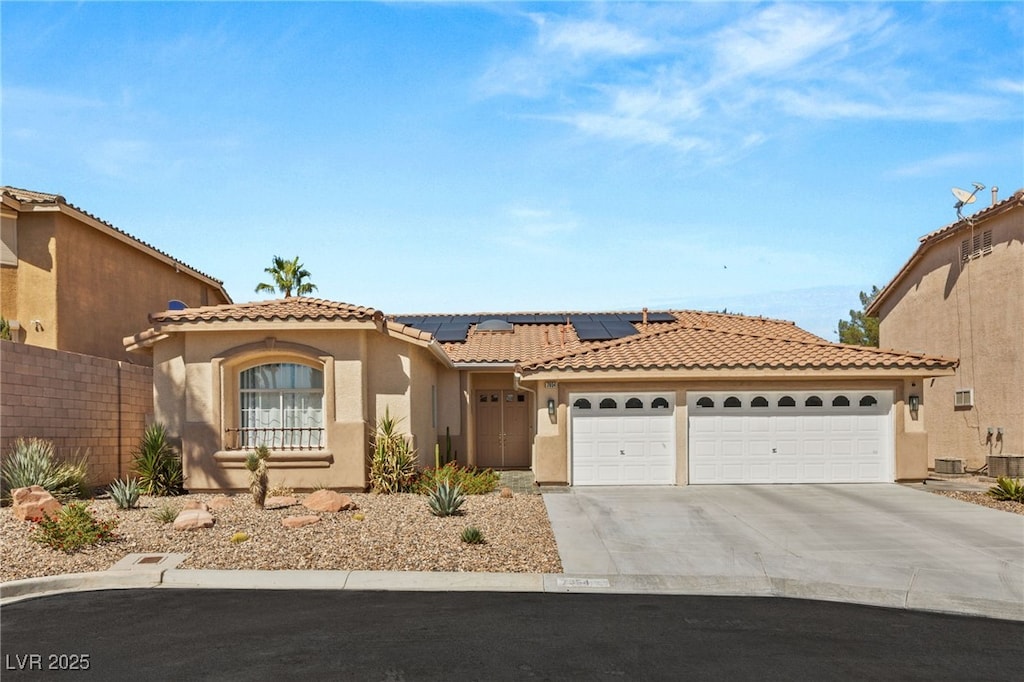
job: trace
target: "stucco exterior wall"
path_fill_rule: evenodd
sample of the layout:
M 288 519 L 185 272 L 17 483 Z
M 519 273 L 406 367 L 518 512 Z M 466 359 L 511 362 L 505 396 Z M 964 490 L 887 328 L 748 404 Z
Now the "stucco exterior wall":
M 12 224 L 16 231 L 17 266 L 4 265 L 1 279 L 4 318 L 18 320 L 22 328 L 17 340 L 23 343 L 137 363 L 146 363 L 145 357 L 127 354 L 122 339 L 147 327 L 149 314 L 167 309 L 168 300 L 177 299 L 193 306 L 227 303 L 221 290 L 175 266 L 154 257 L 134 246 L 57 209 L 20 212 L 5 207 L 4 218 L 9 230 Z
M 147 423 L 153 412 L 152 371 L 149 367 L 0 340 L 2 367 L 0 374 L 0 450 L 6 454 L 17 438 L 39 438 L 53 442 L 57 455 L 74 459 L 81 456 L 87 461 L 90 484 L 99 486 L 132 474 L 132 455 L 138 446 Z
M 437 384 L 436 360 L 425 349 L 381 334 L 372 327 L 326 330 L 288 329 L 279 324 L 275 329 L 180 333 L 154 346 L 154 389 L 157 395 L 156 418 L 166 424 L 170 433 L 181 440 L 187 487 L 191 490 L 241 490 L 248 487 L 248 475 L 242 465 L 246 451 L 236 449 L 226 429 L 238 428 L 238 378 L 241 371 L 257 365 L 280 362 L 306 364 L 324 372 L 324 449 L 274 450 L 269 461 L 270 484 L 301 490 L 319 486 L 362 491 L 367 485 L 368 442 L 377 419 L 387 409 L 420 450 L 421 464 L 432 464 L 436 433 L 430 409 L 431 387 Z M 410 409 L 415 400 L 417 411 Z
M 675 398 L 676 485 L 688 485 L 688 429 L 687 400 L 689 392 L 779 390 L 884 390 L 893 392 L 894 471 L 896 480 L 919 480 L 927 477 L 926 455 L 928 436 L 921 421 L 927 413 L 927 406 L 922 402 L 916 417 L 911 414 L 906 403 L 908 395 L 920 386 L 920 380 L 867 379 L 845 380 L 822 379 L 803 381 L 791 379 L 767 381 L 710 380 L 590 381 L 562 380 L 554 387 L 547 387 L 544 381 L 531 382 L 537 387 L 537 435 L 534 445 L 534 473 L 538 483 L 548 485 L 564 485 L 570 482 L 570 394 L 601 392 L 672 392 Z M 554 421 L 549 417 L 546 404 L 548 397 L 556 397 L 557 415 Z
M 960 364 L 955 375 L 926 381 L 922 398 L 929 403 L 924 425 L 928 435 L 927 460 L 931 467 L 937 457 L 965 458 L 970 469 L 982 466 L 988 454 L 1024 454 L 1024 313 L 1024 209 L 1014 209 L 979 225 L 974 234 L 992 231 L 992 252 L 961 262 L 961 242 L 972 237 L 970 230 L 960 231 L 931 247 L 890 293 L 880 310 L 880 346 L 959 358 Z M 963 389 L 974 390 L 974 407 L 954 408 L 954 392 Z

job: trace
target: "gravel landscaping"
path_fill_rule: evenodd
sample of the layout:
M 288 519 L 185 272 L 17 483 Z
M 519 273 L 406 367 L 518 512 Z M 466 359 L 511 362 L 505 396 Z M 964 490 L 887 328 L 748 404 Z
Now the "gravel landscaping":
M 211 511 L 217 523 L 210 529 L 176 531 L 153 518 L 153 511 L 166 504 L 180 510 L 188 499 L 208 503 L 218 495 L 197 494 L 171 498 L 142 497 L 140 509 L 118 510 L 110 499 L 95 499 L 88 504 L 100 519 L 116 518 L 119 540 L 68 555 L 27 539 L 34 524 L 15 519 L 10 508 L 0 509 L 0 582 L 31 577 L 106 570 L 130 552 L 188 553 L 179 569 L 332 570 L 369 570 L 561 573 L 560 559 L 541 495 L 520 494 L 506 497 L 494 494 L 468 496 L 459 516 L 435 517 L 429 511 L 426 496 L 410 494 L 383 495 L 350 494 L 358 510 L 319 514 L 320 522 L 294 530 L 282 527 L 284 517 L 313 514 L 300 503 L 292 507 L 258 510 L 248 494 L 232 495 L 228 508 Z M 464 544 L 459 537 L 466 526 L 475 526 L 483 532 L 486 543 L 479 545 Z M 250 535 L 247 541 L 234 544 L 230 538 L 239 531 Z
M 982 491 L 964 491 L 939 490 L 931 492 L 958 500 L 992 508 L 1012 513 L 1024 515 L 1024 504 L 1016 502 L 995 500 Z

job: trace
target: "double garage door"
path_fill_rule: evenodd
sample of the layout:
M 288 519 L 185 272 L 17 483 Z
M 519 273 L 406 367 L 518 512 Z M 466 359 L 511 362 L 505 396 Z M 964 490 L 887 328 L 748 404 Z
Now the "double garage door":
M 688 392 L 688 471 L 690 484 L 889 482 L 893 480 L 892 392 L 886 391 L 814 391 L 692 392 Z M 646 394 L 607 393 L 571 396 L 572 485 L 643 485 L 674 484 L 676 476 L 676 446 L 674 393 Z

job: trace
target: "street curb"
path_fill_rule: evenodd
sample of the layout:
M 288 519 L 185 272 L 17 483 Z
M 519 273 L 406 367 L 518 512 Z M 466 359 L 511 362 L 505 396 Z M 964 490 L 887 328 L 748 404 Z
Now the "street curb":
M 71 592 L 147 588 L 178 589 L 241 589 L 399 591 L 463 592 L 468 591 L 597 594 L 659 594 L 672 595 L 787 598 L 848 603 L 879 607 L 1018 621 L 1024 621 L 1024 604 L 917 590 L 843 584 L 825 581 L 804 581 L 788 577 L 612 575 L 531 574 L 527 573 L 469 573 L 374 571 L 286 571 L 138 569 L 129 571 L 83 573 L 18 580 L 0 584 L 0 606 L 28 599 Z

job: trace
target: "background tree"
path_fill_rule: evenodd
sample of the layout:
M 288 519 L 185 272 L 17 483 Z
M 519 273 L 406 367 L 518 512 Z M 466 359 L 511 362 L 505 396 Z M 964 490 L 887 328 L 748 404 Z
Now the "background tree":
M 306 281 L 312 276 L 299 261 L 298 255 L 290 261 L 274 255 L 272 267 L 265 268 L 265 272 L 271 275 L 274 283 L 261 283 L 256 286 L 255 293 L 281 293 L 287 298 L 293 295 L 302 296 L 306 295 L 317 289 L 316 284 Z
M 868 316 L 864 312 L 877 296 L 880 291 L 877 286 L 872 286 L 871 293 L 860 292 L 859 296 L 862 306 L 860 311 L 850 310 L 850 319 L 838 321 L 838 335 L 840 343 L 857 345 L 879 347 L 879 322 L 877 318 Z

